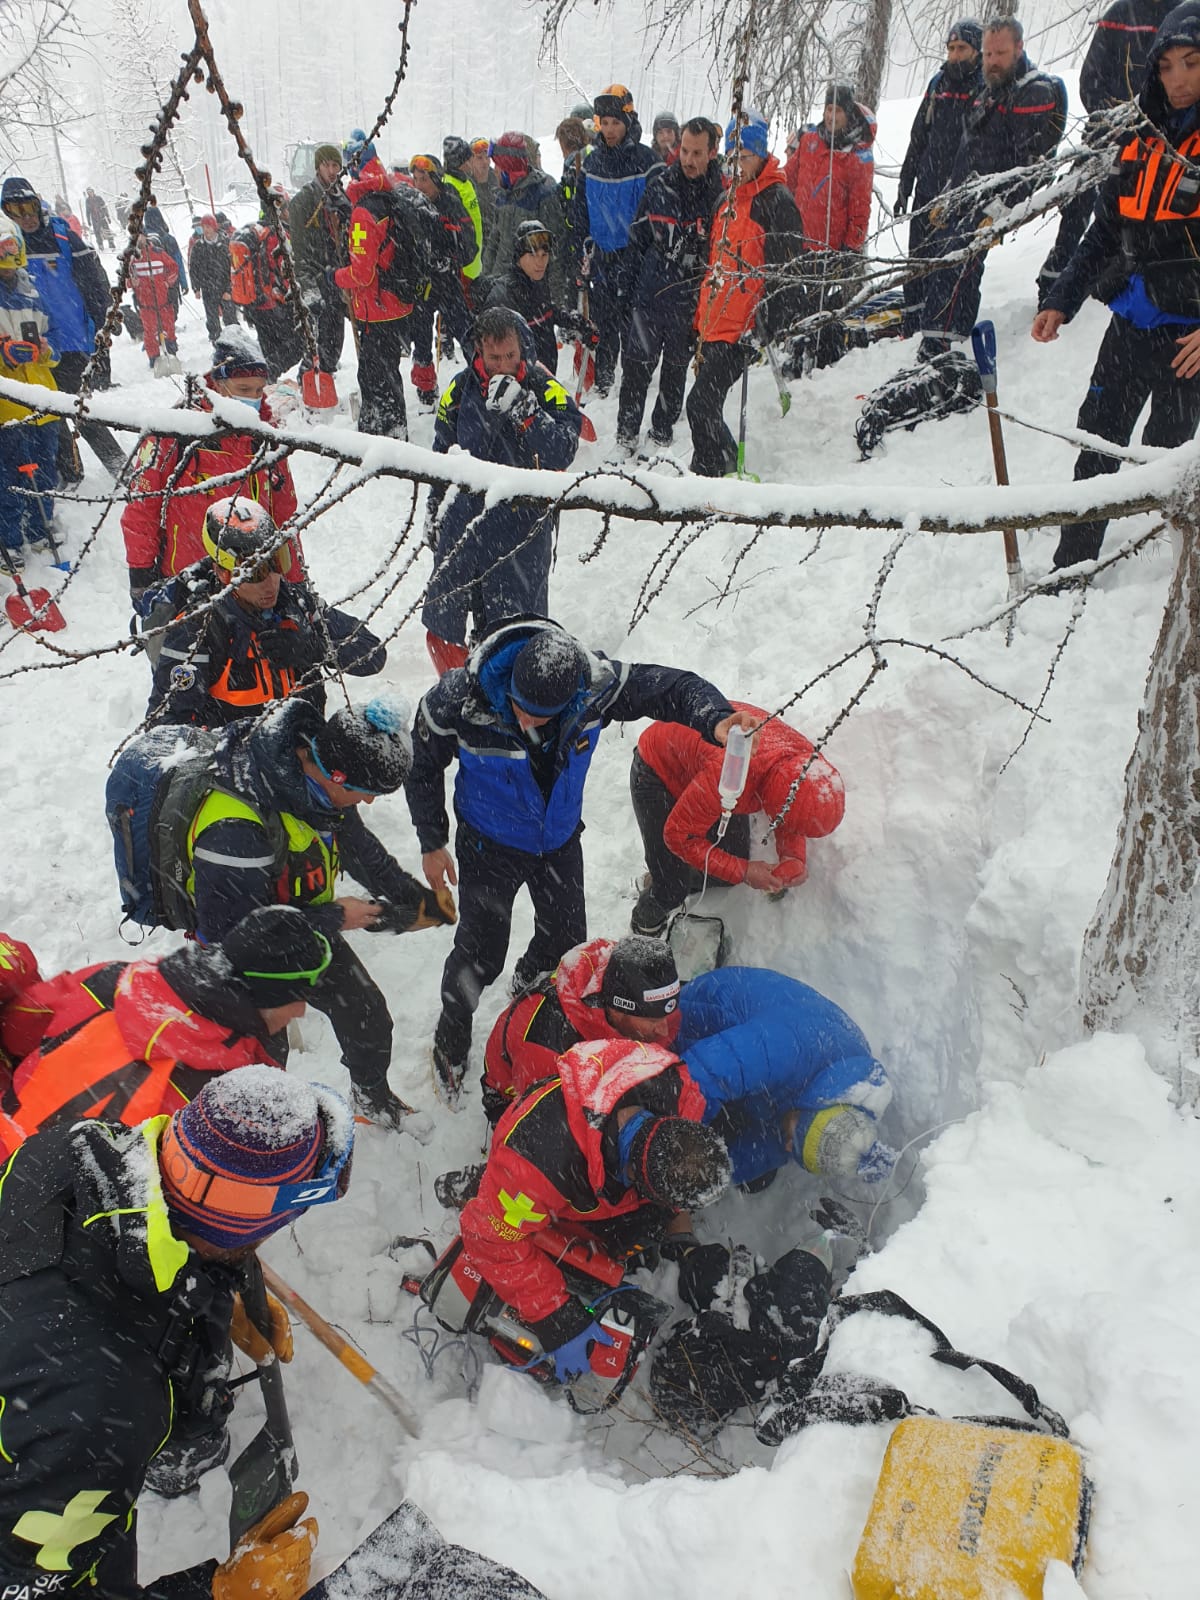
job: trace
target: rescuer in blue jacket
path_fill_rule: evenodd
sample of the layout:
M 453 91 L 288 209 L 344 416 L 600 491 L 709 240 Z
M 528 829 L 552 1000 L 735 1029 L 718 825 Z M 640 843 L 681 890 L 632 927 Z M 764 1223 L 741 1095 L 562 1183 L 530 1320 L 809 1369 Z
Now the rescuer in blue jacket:
M 514 987 L 553 969 L 564 952 L 586 938 L 581 819 L 584 784 L 601 730 L 610 722 L 652 718 L 680 723 L 723 746 L 731 726 L 754 726 L 750 713 L 736 713 L 716 686 L 692 673 L 658 665 L 622 663 L 587 650 L 551 620 L 529 617 L 502 626 L 473 652 L 465 666 L 448 671 L 420 702 L 414 728 L 414 763 L 405 791 L 423 855 L 421 868 L 434 891 L 459 883 L 460 920 L 441 983 L 442 1010 L 433 1045 L 434 1066 L 448 1099 L 457 1098 L 469 1055 L 473 1017 L 483 990 L 500 976 L 507 956 L 513 901 L 522 884 L 528 887 L 535 912 L 534 938 L 517 964 Z M 458 758 L 454 794 L 458 875 L 448 849 L 450 825 L 445 803 L 444 772 Z
M 792 1160 L 815 1174 L 878 1181 L 891 1171 L 896 1154 L 877 1137 L 877 1120 L 891 1101 L 892 1087 L 861 1030 L 842 1009 L 810 987 L 769 969 L 728 967 L 704 974 L 684 985 L 679 999 L 680 1029 L 673 1047 L 706 1100 L 704 1121 L 715 1125 L 729 1149 L 735 1184 L 754 1184 Z
M 614 84 L 595 99 L 595 112 L 601 137 L 585 157 L 573 200 L 571 235 L 574 247 L 586 251 L 589 239 L 594 247 L 584 275 L 590 282 L 590 315 L 601 331 L 596 356 L 596 391 L 606 396 L 614 379 L 639 260 L 638 251 L 630 249 L 630 232 L 642 199 L 649 171 L 656 165 L 656 156 L 641 140 L 642 130 L 628 89 Z

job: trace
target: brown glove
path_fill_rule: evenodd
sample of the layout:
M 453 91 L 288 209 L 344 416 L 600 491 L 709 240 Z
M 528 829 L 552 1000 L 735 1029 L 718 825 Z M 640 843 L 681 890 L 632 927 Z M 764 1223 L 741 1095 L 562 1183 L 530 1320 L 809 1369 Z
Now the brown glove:
M 213 1600 L 300 1600 L 310 1586 L 311 1559 L 319 1535 L 315 1518 L 301 1519 L 308 1507 L 308 1496 L 295 1491 L 244 1534 L 228 1559 L 213 1573 L 212 1586 Z
M 278 1299 L 268 1292 L 266 1296 L 269 1317 L 269 1337 L 262 1334 L 247 1315 L 240 1293 L 235 1295 L 230 1333 L 233 1343 L 257 1364 L 261 1365 L 273 1350 L 280 1362 L 286 1363 L 292 1360 L 294 1351 L 291 1327 L 286 1309 Z
M 444 888 L 436 891 L 429 889 L 423 891 L 420 908 L 408 931 L 414 931 L 435 926 L 454 925 L 458 918 L 452 893 L 448 888 Z

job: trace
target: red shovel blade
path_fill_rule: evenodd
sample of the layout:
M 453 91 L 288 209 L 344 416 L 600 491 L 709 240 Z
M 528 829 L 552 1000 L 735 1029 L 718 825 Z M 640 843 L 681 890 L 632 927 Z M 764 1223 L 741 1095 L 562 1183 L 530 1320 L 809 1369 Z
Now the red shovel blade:
M 332 375 L 314 367 L 301 374 L 301 392 L 304 405 L 309 409 L 332 409 L 338 405 L 338 397 Z
M 593 388 L 595 380 L 595 361 L 593 353 L 585 350 L 582 344 L 576 344 L 573 361 L 573 370 L 576 380 L 575 398 L 577 402 Z
M 6 615 L 14 628 L 30 631 L 59 631 L 66 626 L 65 618 L 47 590 L 42 587 L 7 596 L 5 602 Z

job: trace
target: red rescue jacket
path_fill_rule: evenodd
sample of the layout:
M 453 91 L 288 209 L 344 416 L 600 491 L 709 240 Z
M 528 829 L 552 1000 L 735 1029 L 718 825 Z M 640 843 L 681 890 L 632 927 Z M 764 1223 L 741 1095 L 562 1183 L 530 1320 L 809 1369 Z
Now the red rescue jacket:
M 210 503 L 235 495 L 247 495 L 264 505 L 277 525 L 286 522 L 296 511 L 297 497 L 287 461 L 251 472 L 247 470 L 260 441 L 248 434 L 225 434 L 190 445 L 168 437 L 147 436 L 140 446 L 129 498 L 121 517 L 128 566 L 140 569 L 154 568 L 162 576 L 173 576 L 207 555 L 202 540 L 204 517 Z M 286 580 L 299 581 L 304 576 L 302 551 L 298 537 L 291 540 L 292 564 Z M 211 479 L 224 479 L 209 493 L 173 492 L 164 505 L 164 493 L 169 483 L 174 491 L 193 489 Z M 265 398 L 257 413 L 266 423 L 274 420 Z M 187 459 L 176 477 L 182 454 Z M 209 409 L 202 397 L 200 408 Z
M 618 1135 L 612 1112 L 625 1096 L 636 1090 L 634 1105 L 699 1122 L 704 1110 L 704 1099 L 677 1058 L 659 1047 L 612 1039 L 578 1044 L 558 1060 L 560 1076 L 535 1086 L 504 1114 L 497 1128 L 480 1188 L 460 1215 L 464 1254 L 482 1277 L 531 1328 L 558 1312 L 570 1298 L 559 1266 L 533 1243 L 533 1235 L 549 1225 L 584 1235 L 590 1222 L 636 1211 L 645 1201 L 614 1172 Z
M 831 148 L 819 127 L 806 128 L 784 170 L 802 218 L 805 248 L 818 251 L 832 250 L 861 251 L 869 229 L 874 170 L 872 148 L 876 131 L 875 114 L 859 104 L 862 134 L 854 143 L 842 148 Z
M 391 224 L 384 198 L 392 188 L 391 180 L 381 162 L 376 158 L 363 166 L 357 178 L 345 187 L 352 209 L 345 239 L 349 262 L 347 266 L 338 268 L 334 275 L 336 285 L 349 294 L 351 316 L 357 322 L 376 322 L 397 320 L 410 314 L 413 308 L 382 281 L 395 260 L 396 244 L 391 235 Z
M 540 1079 L 557 1076 L 559 1057 L 579 1041 L 615 1038 L 599 999 L 614 941 L 597 938 L 571 949 L 560 960 L 557 969 L 537 987 L 512 1003 L 497 1019 L 485 1047 L 485 1083 L 487 1087 L 514 1100 Z M 671 1043 L 678 1030 L 679 1014 L 675 1013 Z
M 725 751 L 705 744 L 691 730 L 674 723 L 652 723 L 639 737 L 638 752 L 664 784 L 676 802 L 664 828 L 664 841 L 673 854 L 702 872 L 707 858 L 709 875 L 731 884 L 744 882 L 749 863 L 717 846 L 710 848 L 707 835 L 722 813 L 717 787 Z M 823 756 L 816 756 L 774 838 L 780 860 L 774 875 L 787 884 L 801 883 L 806 875 L 806 840 L 829 835 L 843 819 L 845 799 L 842 777 Z M 745 788 L 734 813 L 778 815 L 793 780 L 815 750 L 809 739 L 775 717 L 759 733 Z M 764 718 L 768 713 L 749 704 L 733 701 L 734 707 Z
M 193 1098 L 208 1074 L 271 1060 L 263 1041 L 198 1015 L 165 980 L 156 961 L 100 964 L 64 974 L 25 990 L 18 1000 L 24 1029 L 41 1028 L 40 1044 L 14 1068 L 11 1084 L 0 1105 L 0 1160 L 5 1158 L 27 1137 L 40 1129 L 83 1118 L 102 1117 L 134 1126 L 151 1116 L 173 1111 Z M 9 1038 L 9 1017 L 5 1014 L 5 1039 Z
M 140 310 L 160 312 L 170 304 L 170 289 L 178 282 L 179 274 L 175 261 L 165 252 L 150 247 L 146 254 L 134 254 L 130 264 L 134 300 Z

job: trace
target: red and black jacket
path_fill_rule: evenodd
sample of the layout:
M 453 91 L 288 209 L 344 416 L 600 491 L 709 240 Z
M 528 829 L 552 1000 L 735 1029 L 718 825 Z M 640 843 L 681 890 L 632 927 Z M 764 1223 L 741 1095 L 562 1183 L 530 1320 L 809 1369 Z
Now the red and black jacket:
M 617 1110 L 629 1106 L 699 1122 L 705 1100 L 674 1055 L 658 1047 L 613 1039 L 576 1045 L 559 1059 L 559 1077 L 535 1085 L 500 1119 L 478 1193 L 463 1209 L 460 1226 L 465 1255 L 471 1264 L 549 1350 L 559 1347 L 587 1324 L 590 1316 L 569 1293 L 560 1267 L 533 1242 L 537 1233 L 550 1225 L 578 1235 L 598 1221 L 631 1213 L 647 1204 L 616 1170 L 618 1152 Z

